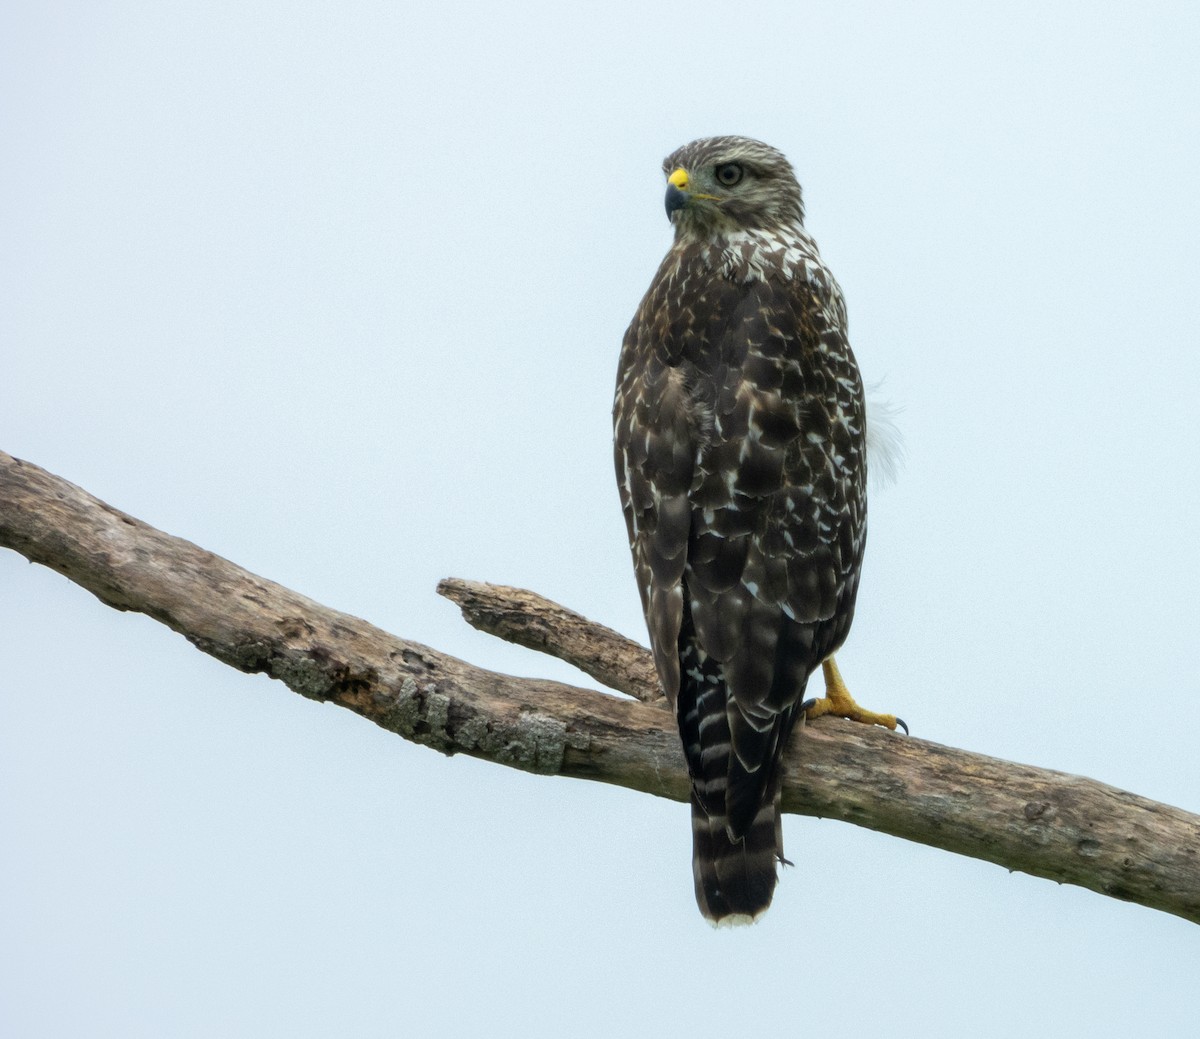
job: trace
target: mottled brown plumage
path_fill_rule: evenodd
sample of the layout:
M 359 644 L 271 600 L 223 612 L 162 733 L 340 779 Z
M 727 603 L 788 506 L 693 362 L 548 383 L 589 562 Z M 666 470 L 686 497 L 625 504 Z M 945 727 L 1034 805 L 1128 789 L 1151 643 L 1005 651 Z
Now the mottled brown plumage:
M 798 716 L 809 674 L 843 643 L 853 615 L 866 531 L 865 413 L 861 380 L 848 342 L 843 296 L 803 226 L 801 190 L 784 155 L 764 144 L 737 136 L 695 141 L 667 157 L 668 205 L 676 236 L 624 338 L 614 409 L 615 458 L 622 503 L 657 670 L 677 718 L 693 785 L 694 870 L 699 907 L 714 923 L 752 920 L 770 904 L 782 855 L 778 762 Z

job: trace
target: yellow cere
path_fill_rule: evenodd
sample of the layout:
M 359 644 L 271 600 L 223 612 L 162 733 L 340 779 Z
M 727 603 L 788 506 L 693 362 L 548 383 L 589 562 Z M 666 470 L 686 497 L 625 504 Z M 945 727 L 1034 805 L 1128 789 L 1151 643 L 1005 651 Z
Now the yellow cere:
M 686 190 L 688 185 L 689 178 L 686 170 L 681 167 L 675 169 L 667 178 L 668 183 L 681 190 Z

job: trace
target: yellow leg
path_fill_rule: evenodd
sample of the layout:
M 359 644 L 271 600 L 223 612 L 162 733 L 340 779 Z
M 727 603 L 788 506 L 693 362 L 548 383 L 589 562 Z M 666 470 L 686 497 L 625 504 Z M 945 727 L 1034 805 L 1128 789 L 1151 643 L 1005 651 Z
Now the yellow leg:
M 826 686 L 826 696 L 810 701 L 805 705 L 806 717 L 809 721 L 824 715 L 832 715 L 868 724 L 880 725 L 894 731 L 898 726 L 908 733 L 907 725 L 895 716 L 864 710 L 855 701 L 843 681 L 832 655 L 822 665 Z

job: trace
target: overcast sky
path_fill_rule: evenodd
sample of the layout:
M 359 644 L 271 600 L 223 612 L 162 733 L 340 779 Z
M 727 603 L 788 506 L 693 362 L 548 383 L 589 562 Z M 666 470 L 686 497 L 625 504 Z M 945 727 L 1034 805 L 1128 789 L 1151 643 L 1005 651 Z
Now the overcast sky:
M 900 408 L 909 459 L 897 484 L 875 494 L 858 618 L 839 663 L 860 702 L 901 714 L 921 738 L 1093 777 L 1196 812 L 1200 440 L 1196 238 L 1200 228 L 1200 9 L 1193 4 L 452 3 L 36 3 L 0 7 L 0 445 L 143 519 L 327 604 L 485 667 L 588 684 L 568 667 L 475 633 L 433 589 L 447 575 L 528 586 L 640 639 L 645 637 L 610 464 L 610 406 L 620 338 L 671 236 L 662 208 L 661 156 L 694 137 L 741 132 L 786 151 L 805 189 L 809 226 L 847 295 L 852 340 L 865 376 Z M 348 713 L 222 666 L 148 618 L 116 613 L 55 573 L 0 553 L 0 1023 L 4 1036 L 722 1035 L 948 1036 L 1183 1034 L 1194 1025 L 1200 929 L 1170 916 L 829 821 L 787 817 L 788 869 L 767 918 L 752 929 L 712 932 L 694 908 L 687 807 L 599 785 L 536 777 L 411 745 Z

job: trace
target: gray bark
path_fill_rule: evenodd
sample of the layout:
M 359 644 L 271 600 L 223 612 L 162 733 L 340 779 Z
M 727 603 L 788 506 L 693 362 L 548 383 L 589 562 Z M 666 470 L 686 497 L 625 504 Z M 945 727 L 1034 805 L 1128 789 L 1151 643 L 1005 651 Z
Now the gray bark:
M 335 611 L 121 512 L 66 481 L 0 451 L 0 544 L 59 572 L 116 609 L 142 612 L 185 636 L 195 647 L 244 672 L 264 672 L 304 696 L 342 705 L 400 736 L 448 754 L 463 753 L 527 771 L 607 782 L 684 802 L 689 784 L 674 723 L 657 689 L 646 649 L 527 591 L 450 580 L 439 586 L 478 627 L 573 662 L 602 683 L 638 698 L 629 699 L 549 681 L 520 679 L 485 670 Z M 1085 778 L 995 759 L 831 717 L 800 728 L 785 758 L 783 807 L 786 812 L 835 818 L 1063 883 L 1069 883 L 1200 922 L 1200 817 Z

